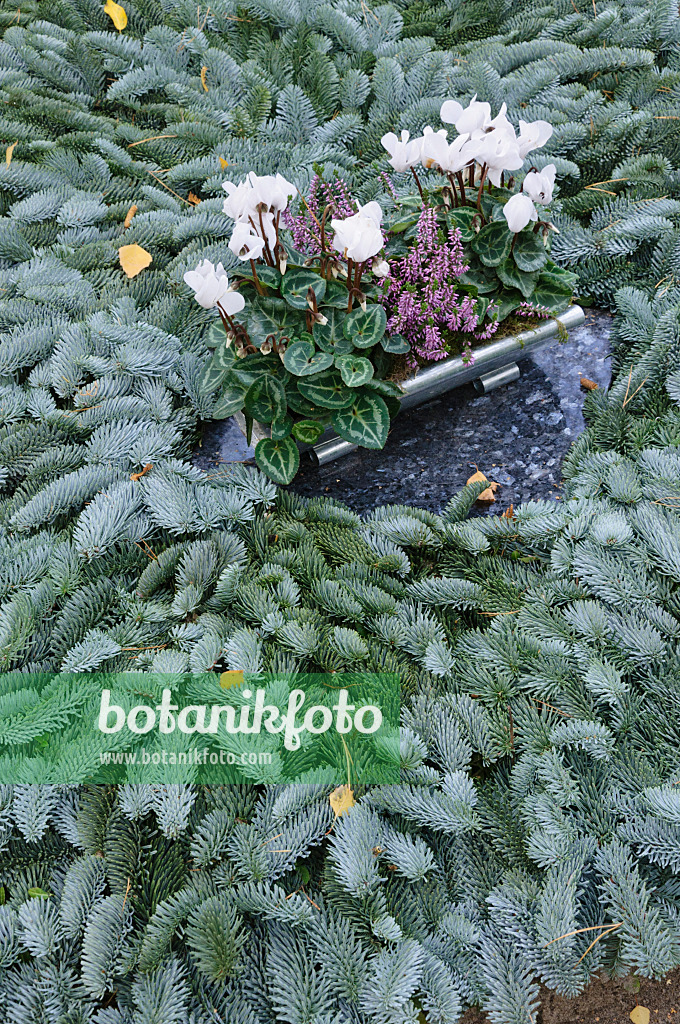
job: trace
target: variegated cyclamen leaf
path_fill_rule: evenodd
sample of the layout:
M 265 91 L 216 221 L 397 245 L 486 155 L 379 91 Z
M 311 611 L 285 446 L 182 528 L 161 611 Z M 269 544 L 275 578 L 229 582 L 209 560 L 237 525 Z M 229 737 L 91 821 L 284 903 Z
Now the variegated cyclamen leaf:
M 292 431 L 294 437 L 302 443 L 309 444 L 314 444 L 324 432 L 325 428 L 323 424 L 316 420 L 301 420 L 294 424 Z
M 313 342 L 298 340 L 288 347 L 284 353 L 283 364 L 288 371 L 297 376 L 306 376 L 319 373 L 333 365 L 333 354 L 317 351 Z
M 490 223 L 483 227 L 471 242 L 471 247 L 478 255 L 483 264 L 487 266 L 497 266 L 503 262 L 509 254 L 512 242 L 513 234 L 509 231 L 507 223 L 503 220 Z
M 263 423 L 271 423 L 273 420 L 284 417 L 286 409 L 286 400 L 284 388 L 280 381 L 271 376 L 263 374 L 251 385 L 246 394 L 244 402 L 246 411 L 253 419 Z
M 330 369 L 307 380 L 299 380 L 298 388 L 303 397 L 315 405 L 328 409 L 341 409 L 350 405 L 355 401 L 356 393 L 346 386 L 339 371 L 335 369 Z
M 544 267 L 547 261 L 547 252 L 541 234 L 531 228 L 517 234 L 512 251 L 512 257 L 518 268 L 524 272 L 530 273 L 540 270 Z
M 402 335 L 398 334 L 387 336 L 386 334 L 381 340 L 381 345 L 384 351 L 393 354 L 404 354 L 408 352 L 411 346 Z
M 333 413 L 331 422 L 336 432 L 347 441 L 371 449 L 382 449 L 386 442 L 390 421 L 390 415 L 386 404 L 380 396 L 374 393 L 360 393 L 351 406 Z
M 366 313 L 360 308 L 346 316 L 343 325 L 343 331 L 346 338 L 351 340 L 357 348 L 368 348 L 378 343 L 384 335 L 386 327 L 386 313 L 382 306 L 375 304 L 367 307 Z
M 282 279 L 281 286 L 281 293 L 289 305 L 295 309 L 303 310 L 308 308 L 308 289 L 312 287 L 316 297 L 317 303 L 321 303 L 326 290 L 326 280 L 317 273 L 303 269 L 289 269 Z
M 295 441 L 288 437 L 281 439 L 264 438 L 258 442 L 255 449 L 255 457 L 258 467 L 276 483 L 287 484 L 291 482 L 297 472 L 300 462 L 300 455 Z
M 358 387 L 364 384 L 372 378 L 374 373 L 374 369 L 371 363 L 367 358 L 356 355 L 343 355 L 335 357 L 335 365 L 340 371 L 344 383 L 348 386 L 354 388 Z

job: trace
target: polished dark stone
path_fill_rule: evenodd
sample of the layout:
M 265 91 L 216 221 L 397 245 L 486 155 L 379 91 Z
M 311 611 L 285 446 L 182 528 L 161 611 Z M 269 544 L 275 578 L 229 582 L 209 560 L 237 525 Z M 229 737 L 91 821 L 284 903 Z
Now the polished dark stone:
M 560 465 L 573 440 L 584 430 L 582 375 L 605 387 L 610 383 L 609 338 L 611 318 L 606 312 L 586 310 L 586 322 L 570 332 L 567 342 L 554 341 L 519 364 L 521 372 L 519 380 L 481 396 L 470 383 L 426 404 L 401 413 L 393 423 L 385 450 L 377 451 L 358 450 L 320 468 L 304 462 L 291 489 L 306 496 L 327 495 L 343 501 L 358 513 L 388 503 L 415 505 L 438 512 L 477 468 L 501 485 L 489 510 L 492 514 L 531 499 L 560 499 Z M 243 461 L 254 454 L 232 420 L 206 424 L 201 447 L 194 461 L 205 469 L 217 462 Z

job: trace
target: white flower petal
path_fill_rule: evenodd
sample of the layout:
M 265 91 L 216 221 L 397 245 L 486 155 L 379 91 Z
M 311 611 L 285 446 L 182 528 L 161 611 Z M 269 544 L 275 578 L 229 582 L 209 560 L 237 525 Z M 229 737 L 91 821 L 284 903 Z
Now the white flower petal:
M 533 202 L 528 196 L 521 193 L 517 193 L 510 198 L 505 204 L 503 208 L 503 213 L 508 225 L 510 231 L 514 233 L 522 231 L 530 222 L 538 220 L 538 214 Z

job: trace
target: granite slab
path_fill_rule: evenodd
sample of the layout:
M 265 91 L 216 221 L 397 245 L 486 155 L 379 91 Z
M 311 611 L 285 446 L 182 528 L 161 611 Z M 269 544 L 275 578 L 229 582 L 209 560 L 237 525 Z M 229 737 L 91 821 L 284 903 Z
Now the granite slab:
M 421 406 L 402 411 L 392 425 L 386 447 L 380 451 L 357 450 L 320 468 L 304 460 L 291 489 L 306 496 L 328 495 L 346 503 L 358 513 L 388 503 L 415 505 L 438 512 L 477 468 L 500 484 L 494 504 L 476 514 L 499 513 L 512 504 L 539 498 L 560 499 L 560 465 L 573 440 L 584 430 L 582 375 L 606 388 L 610 382 L 609 341 L 611 318 L 607 312 L 587 310 L 585 323 L 569 332 L 568 341 L 551 343 L 520 362 L 520 379 L 482 396 L 470 383 Z M 201 444 L 194 454 L 194 463 L 206 469 L 218 463 L 249 460 L 254 455 L 234 421 L 214 421 L 204 425 Z

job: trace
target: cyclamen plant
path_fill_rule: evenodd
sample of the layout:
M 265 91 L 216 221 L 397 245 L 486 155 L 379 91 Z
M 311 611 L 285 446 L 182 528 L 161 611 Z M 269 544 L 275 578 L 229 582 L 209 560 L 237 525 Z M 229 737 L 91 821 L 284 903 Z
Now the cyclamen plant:
M 230 282 L 223 266 L 204 261 L 183 277 L 202 306 L 216 309 L 222 322 L 211 329 L 210 340 L 216 349 L 203 377 L 203 390 L 216 395 L 212 415 L 217 419 L 243 411 L 249 438 L 254 420 L 268 425 L 271 436 L 257 441 L 255 459 L 262 470 L 279 483 L 290 483 L 300 465 L 298 443 L 313 444 L 329 426 L 344 438 L 368 448 L 383 448 L 391 419 L 399 409 L 400 386 L 386 378 L 392 366 L 391 353 L 408 351 L 409 345 L 401 336 L 386 334 L 387 318 L 375 283 L 390 270 L 383 253 L 382 208 L 376 201 L 357 206 L 343 189 L 334 197 L 329 190 L 323 211 L 317 202 L 305 229 L 293 219 L 288 206 L 297 189 L 281 176 L 258 176 L 251 172 L 239 185 L 225 181 L 224 212 L 235 221 L 229 247 L 244 267 Z M 293 241 L 307 251 L 283 242 L 285 224 L 292 227 Z

